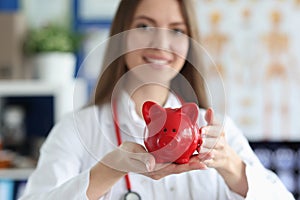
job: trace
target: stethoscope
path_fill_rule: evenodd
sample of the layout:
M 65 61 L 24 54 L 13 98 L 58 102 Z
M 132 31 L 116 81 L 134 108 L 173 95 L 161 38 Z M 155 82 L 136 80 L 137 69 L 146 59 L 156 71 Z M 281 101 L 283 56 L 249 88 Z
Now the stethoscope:
M 141 196 L 138 193 L 131 190 L 131 185 L 130 178 L 128 174 L 128 172 L 125 176 L 125 180 L 127 189 L 128 190 L 126 194 L 125 194 L 123 199 L 126 200 L 141 200 Z M 117 112 L 117 107 L 116 102 L 113 102 L 113 110 L 114 118 L 113 123 L 114 121 L 115 130 L 118 146 L 120 146 L 122 142 L 122 140 L 120 130 L 118 117 Z
M 128 190 L 126 194 L 125 194 L 123 199 L 126 200 L 141 200 L 141 196 L 136 192 L 132 191 L 131 188 L 130 178 L 128 174 L 128 172 L 125 176 L 125 180 L 127 189 Z M 122 140 L 119 125 L 119 121 L 117 113 L 117 105 L 116 101 L 113 101 L 113 115 L 114 120 L 113 120 L 115 128 L 115 130 L 118 146 L 120 146 L 122 142 Z M 182 105 L 184 102 L 184 100 L 178 96 L 177 97 L 178 99 L 181 103 Z

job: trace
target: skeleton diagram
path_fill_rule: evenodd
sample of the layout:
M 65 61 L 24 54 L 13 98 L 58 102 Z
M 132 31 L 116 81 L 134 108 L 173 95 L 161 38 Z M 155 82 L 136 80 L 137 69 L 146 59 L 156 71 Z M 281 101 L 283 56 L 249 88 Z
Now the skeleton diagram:
M 264 88 L 263 92 L 264 96 L 263 100 L 264 102 L 264 107 L 265 135 L 267 138 L 270 137 L 270 134 L 282 134 L 278 137 L 283 138 L 287 138 L 290 132 L 289 128 L 290 126 L 289 121 L 289 105 L 288 101 L 290 97 L 288 74 L 288 67 L 287 61 L 289 46 L 289 40 L 288 35 L 281 30 L 281 24 L 282 16 L 280 12 L 275 9 L 271 14 L 271 29 L 263 38 L 263 42 L 265 45 L 267 52 L 268 60 L 266 64 L 265 69 L 263 83 Z M 279 124 L 280 126 L 274 127 Z
M 212 64 L 210 67 L 211 74 L 215 74 L 217 69 L 217 71 L 224 79 L 225 73 L 225 69 L 222 62 L 222 55 L 224 48 L 225 45 L 228 40 L 227 36 L 219 30 L 219 25 L 221 18 L 221 14 L 217 11 L 215 11 L 210 14 L 210 23 L 211 29 L 207 36 L 204 37 L 204 43 L 215 64 L 216 65 Z
M 257 47 L 257 37 L 251 30 L 253 29 L 253 25 L 251 21 L 251 10 L 248 8 L 242 9 L 241 22 L 239 29 L 239 31 L 236 37 L 238 38 L 238 43 L 235 47 L 233 53 L 233 61 L 236 62 L 234 66 L 238 66 L 234 70 L 236 73 L 234 77 L 235 81 L 242 85 L 245 87 L 253 87 L 253 84 L 255 84 L 257 77 L 256 77 L 260 69 L 258 69 L 260 54 Z
M 235 37 L 236 41 L 235 45 L 232 45 L 232 57 L 231 61 L 233 62 L 234 70 L 230 73 L 235 84 L 235 88 L 239 87 L 242 92 L 236 93 L 232 93 L 236 102 L 236 106 L 234 106 L 234 109 L 238 109 L 238 115 L 236 119 L 242 125 L 248 127 L 252 127 L 258 123 L 256 123 L 257 117 L 253 115 L 253 112 L 251 112 L 254 108 L 255 103 L 254 101 L 255 95 L 252 94 L 256 91 L 252 89 L 259 83 L 258 78 L 259 70 L 262 70 L 259 66 L 259 59 L 260 55 L 257 46 L 257 35 L 253 33 L 253 23 L 251 19 L 252 14 L 250 8 L 247 7 L 243 9 L 242 8 L 239 29 Z
M 221 19 L 221 15 L 219 11 L 215 11 L 210 13 L 210 22 L 209 20 L 210 29 L 209 33 L 203 37 L 204 45 L 210 56 L 212 60 L 207 59 L 207 65 L 208 69 L 207 71 L 209 79 L 210 85 L 213 91 L 221 91 L 217 94 L 215 93 L 214 99 L 217 101 L 215 109 L 223 112 L 225 108 L 225 100 L 222 91 L 224 91 L 223 84 L 222 80 L 226 79 L 225 74 L 226 74 L 223 61 L 223 54 L 225 45 L 228 40 L 227 36 L 223 33 L 220 30 L 219 24 Z

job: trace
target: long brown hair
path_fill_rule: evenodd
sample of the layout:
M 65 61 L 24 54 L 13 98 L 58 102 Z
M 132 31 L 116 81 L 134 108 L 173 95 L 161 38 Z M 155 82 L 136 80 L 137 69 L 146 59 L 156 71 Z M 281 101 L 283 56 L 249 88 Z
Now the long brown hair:
M 191 86 L 192 91 L 186 89 L 186 84 L 179 80 L 179 74 L 175 77 L 171 84 L 171 89 L 177 93 L 184 101 L 195 102 L 202 108 L 208 108 L 208 102 L 206 93 L 204 80 L 202 76 L 203 67 L 201 63 L 201 54 L 199 54 L 199 49 L 195 43 L 200 43 L 197 20 L 196 19 L 196 14 L 194 8 L 193 0 L 178 0 L 181 5 L 181 10 L 188 28 L 189 37 L 194 41 L 190 43 L 189 51 L 187 56 L 187 60 L 184 65 L 180 73 L 188 81 Z M 118 39 L 109 40 L 104 59 L 102 71 L 99 77 L 94 94 L 93 104 L 100 105 L 111 101 L 112 93 L 115 86 L 119 79 L 128 71 L 122 53 L 124 49 L 122 37 L 114 37 Z M 141 0 L 121 0 L 111 27 L 110 34 L 110 38 L 129 29 L 138 5 Z M 112 61 L 111 55 L 122 55 Z

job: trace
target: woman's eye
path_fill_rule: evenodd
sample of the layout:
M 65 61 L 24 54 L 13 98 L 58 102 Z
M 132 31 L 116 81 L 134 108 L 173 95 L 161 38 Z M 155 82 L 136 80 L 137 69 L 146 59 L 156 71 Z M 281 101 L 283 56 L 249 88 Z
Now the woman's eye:
M 173 33 L 177 34 L 181 34 L 179 35 L 184 34 L 185 34 L 185 31 L 184 30 L 175 28 L 176 29 L 172 29 Z
M 136 28 L 143 29 L 145 30 L 150 29 L 150 28 L 151 27 L 146 24 L 140 23 L 142 24 L 138 24 L 136 27 Z

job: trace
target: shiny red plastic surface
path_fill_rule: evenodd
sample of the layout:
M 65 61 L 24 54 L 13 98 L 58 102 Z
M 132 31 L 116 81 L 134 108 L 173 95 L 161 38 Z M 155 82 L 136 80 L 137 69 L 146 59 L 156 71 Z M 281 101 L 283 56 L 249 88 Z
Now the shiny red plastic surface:
M 146 101 L 143 105 L 142 111 L 144 119 L 146 123 L 146 127 L 145 134 L 144 143 L 148 151 L 152 153 L 158 163 L 172 162 L 180 164 L 187 163 L 195 151 L 200 151 L 200 147 L 202 143 L 201 133 L 196 122 L 198 118 L 199 111 L 198 106 L 194 103 L 185 103 L 182 107 L 178 108 L 164 108 L 157 104 L 150 101 Z

